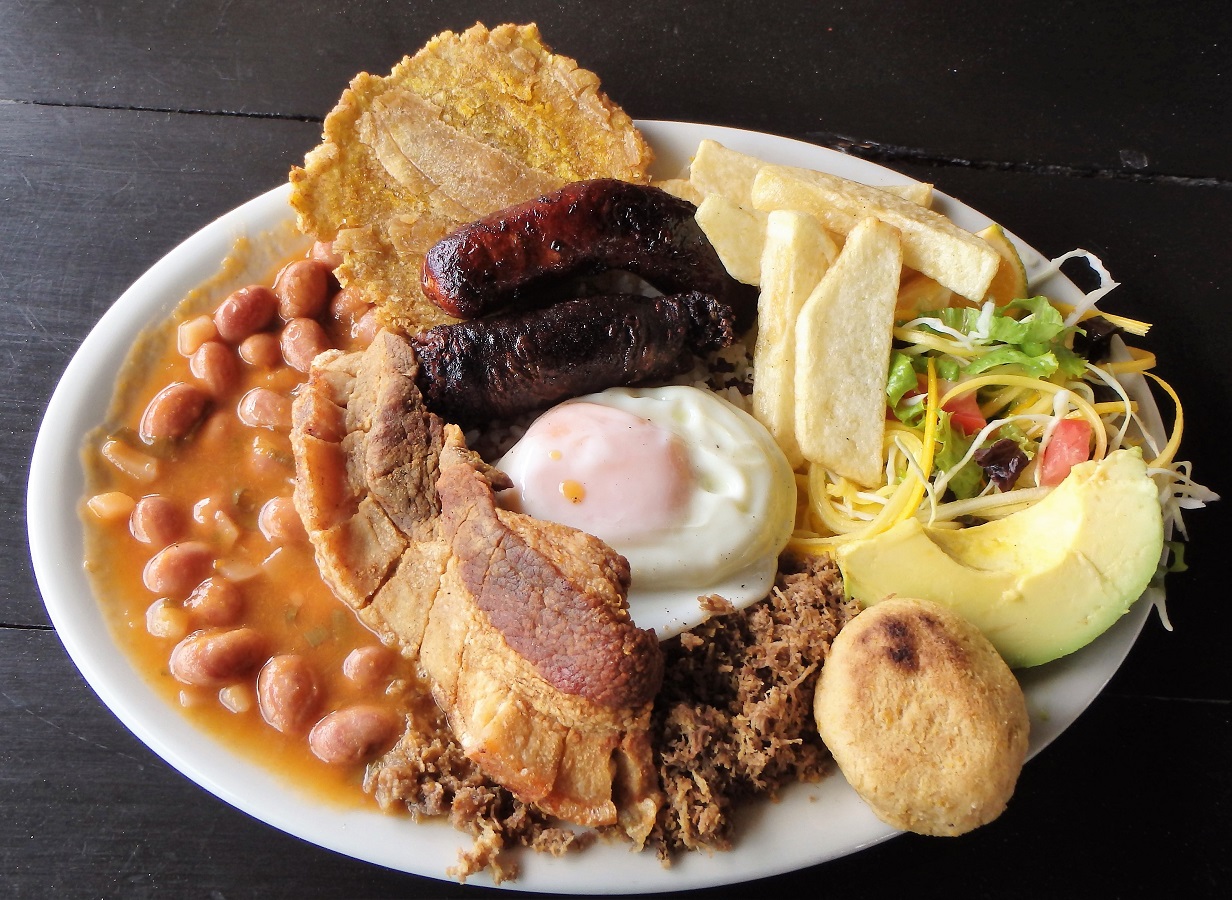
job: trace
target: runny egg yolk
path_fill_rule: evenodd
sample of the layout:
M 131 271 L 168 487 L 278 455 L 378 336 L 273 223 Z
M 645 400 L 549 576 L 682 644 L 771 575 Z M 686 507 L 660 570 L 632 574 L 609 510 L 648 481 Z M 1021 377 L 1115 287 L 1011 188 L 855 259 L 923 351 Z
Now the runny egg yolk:
M 680 437 L 650 421 L 620 409 L 587 402 L 576 402 L 558 406 L 535 421 L 519 444 L 514 494 L 503 498 L 503 504 L 531 516 L 571 526 L 614 544 L 650 531 L 670 529 L 683 519 L 693 482 L 687 454 Z

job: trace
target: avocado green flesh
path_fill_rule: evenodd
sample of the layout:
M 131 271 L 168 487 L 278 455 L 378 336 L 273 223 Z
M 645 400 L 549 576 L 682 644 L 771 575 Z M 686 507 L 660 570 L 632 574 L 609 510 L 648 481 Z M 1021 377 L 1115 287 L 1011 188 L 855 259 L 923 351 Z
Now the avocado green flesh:
M 1129 609 L 1154 577 L 1163 549 L 1163 521 L 1157 489 L 1137 451 L 1117 450 L 1101 461 L 1079 464 L 1053 492 L 1032 507 L 999 520 L 960 530 L 932 529 L 911 518 L 878 536 L 841 545 L 835 553 L 849 594 L 868 607 L 894 594 L 935 601 L 953 608 L 981 629 L 1011 667 L 1036 666 L 1068 654 L 1095 640 Z

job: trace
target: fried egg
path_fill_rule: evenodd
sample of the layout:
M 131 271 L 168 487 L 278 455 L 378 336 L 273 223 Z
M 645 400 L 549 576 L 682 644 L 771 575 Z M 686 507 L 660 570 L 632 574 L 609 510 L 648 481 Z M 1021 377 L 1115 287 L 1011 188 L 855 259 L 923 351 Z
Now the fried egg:
M 740 609 L 766 596 L 774 583 L 778 557 L 793 529 L 796 504 L 795 479 L 790 465 L 766 429 L 751 416 L 710 392 L 684 385 L 641 389 L 616 388 L 567 401 L 542 414 L 497 465 L 515 485 L 498 496 L 503 507 L 569 526 L 598 537 L 629 560 L 632 575 L 628 601 L 634 621 L 666 638 L 696 626 L 708 616 L 698 598 L 718 594 Z

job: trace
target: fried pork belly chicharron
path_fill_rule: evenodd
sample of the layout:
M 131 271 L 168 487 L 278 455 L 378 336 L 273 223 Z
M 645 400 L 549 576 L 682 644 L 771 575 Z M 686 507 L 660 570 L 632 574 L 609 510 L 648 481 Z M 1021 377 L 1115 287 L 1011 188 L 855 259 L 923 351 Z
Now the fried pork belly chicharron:
M 323 579 L 376 631 L 420 663 L 463 751 L 492 779 L 544 811 L 583 825 L 619 825 L 640 847 L 653 826 L 660 801 L 648 731 L 652 700 L 662 680 L 662 659 L 655 635 L 632 624 L 625 600 L 630 576 L 627 561 L 598 540 L 579 531 L 496 508 L 493 490 L 506 480 L 466 448 L 460 431 L 426 410 L 415 382 L 417 360 L 407 341 L 383 331 L 366 352 L 345 355 L 335 351 L 319 356 L 294 409 L 292 438 L 297 470 L 295 502 L 311 538 Z
M 291 170 L 292 200 L 302 231 L 332 242 L 343 258 L 337 277 L 378 307 L 384 322 L 406 332 L 454 320 L 424 297 L 418 279 L 426 250 L 456 226 L 551 191 L 570 181 L 607 177 L 645 184 L 652 152 L 627 115 L 600 91 L 598 76 L 544 47 L 536 26 L 501 25 L 491 31 L 478 24 L 461 34 L 444 32 L 397 65 L 387 78 L 360 73 L 325 120 L 323 142 L 306 156 L 304 167 Z

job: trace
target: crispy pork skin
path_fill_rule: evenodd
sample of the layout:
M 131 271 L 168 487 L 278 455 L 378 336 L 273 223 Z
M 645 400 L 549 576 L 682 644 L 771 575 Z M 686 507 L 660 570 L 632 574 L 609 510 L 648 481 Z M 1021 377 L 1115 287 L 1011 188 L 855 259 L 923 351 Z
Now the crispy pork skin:
M 495 508 L 493 490 L 505 482 L 466 447 L 460 431 L 425 409 L 415 383 L 418 362 L 406 340 L 384 331 L 363 354 L 322 354 L 294 406 L 292 438 L 297 470 L 296 505 L 312 539 L 320 572 L 336 594 L 406 657 L 418 660 L 461 748 L 492 779 L 544 811 L 583 825 L 619 825 L 639 847 L 651 830 L 661 800 L 648 735 L 651 702 L 662 678 L 662 660 L 655 636 L 630 622 L 626 602 L 628 562 L 598 540 L 575 530 Z

